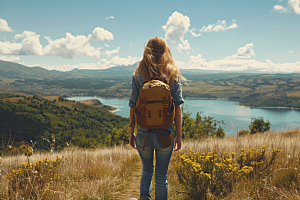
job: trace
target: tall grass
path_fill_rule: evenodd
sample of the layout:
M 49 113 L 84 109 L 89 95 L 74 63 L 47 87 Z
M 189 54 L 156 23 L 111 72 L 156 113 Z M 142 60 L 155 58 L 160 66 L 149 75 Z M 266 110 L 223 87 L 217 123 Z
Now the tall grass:
M 179 152 L 174 152 L 171 159 L 168 174 L 168 187 L 170 200 L 177 200 L 188 199 L 187 193 L 179 182 L 178 175 L 174 163 L 178 161 L 178 154 L 188 153 L 190 150 L 202 152 L 206 153 L 213 152 L 222 157 L 231 152 L 241 152 L 242 148 L 246 149 L 251 148 L 261 149 L 262 145 L 266 145 L 266 153 L 270 155 L 275 148 L 282 150 L 276 156 L 275 161 L 269 166 L 267 170 L 260 173 L 247 176 L 247 178 L 233 183 L 231 192 L 225 194 L 221 198 L 208 194 L 207 199 L 300 199 L 300 129 L 278 133 L 270 132 L 263 134 L 257 134 L 238 137 L 227 137 L 223 139 L 213 138 L 198 140 L 189 140 L 183 141 L 182 148 Z M 54 184 L 49 195 L 40 199 L 127 199 L 131 198 L 121 195 L 126 192 L 132 183 L 133 173 L 137 166 L 141 164 L 137 151 L 129 147 L 121 146 L 108 148 L 91 150 L 77 149 L 66 149 L 60 152 L 44 153 L 35 153 L 29 158 L 31 163 L 46 159 L 54 160 L 58 158 L 62 159 L 58 169 L 59 177 L 58 181 Z M 28 158 L 23 155 L 16 155 L 2 158 L 0 189 L 0 199 L 26 199 L 14 191 L 10 191 L 9 182 L 4 179 L 12 170 L 17 170 L 22 163 L 28 162 Z M 134 183 L 135 187 L 139 187 L 139 183 Z M 45 191 L 36 191 L 36 193 L 42 193 Z M 139 177 L 134 181 L 138 182 Z
M 30 162 L 33 163 L 46 158 L 50 160 L 54 160 L 57 158 L 62 158 L 61 163 L 58 170 L 59 176 L 58 182 L 52 188 L 52 193 L 48 196 L 39 195 L 40 198 L 32 195 L 28 198 L 35 199 L 114 199 L 118 199 L 118 196 L 128 187 L 131 177 L 133 171 L 139 158 L 137 152 L 133 149 L 122 146 L 118 147 L 92 150 L 74 149 L 67 149 L 61 152 L 35 154 L 30 157 Z M 27 162 L 27 157 L 19 155 L 17 156 L 4 157 L 2 160 L 2 178 L 7 176 L 7 174 L 13 170 L 17 170 L 21 164 Z M 9 188 L 9 182 L 2 179 L 0 183 L 0 199 L 25 199 L 23 196 Z M 42 193 L 46 191 L 31 191 L 31 193 Z M 52 195 L 55 193 L 55 197 Z
M 300 129 L 297 130 L 287 131 L 279 133 L 277 132 L 269 132 L 265 134 L 260 133 L 252 135 L 248 135 L 240 137 L 228 137 L 223 139 L 215 138 L 211 138 L 204 140 L 193 140 L 185 141 L 181 152 L 174 153 L 170 164 L 168 180 L 169 186 L 170 199 L 188 199 L 183 187 L 180 184 L 178 179 L 174 162 L 178 162 L 177 155 L 179 154 L 188 153 L 190 150 L 202 152 L 214 152 L 221 157 L 225 156 L 225 152 L 240 152 L 241 149 L 255 148 L 259 149 L 263 145 L 267 145 L 266 151 L 270 156 L 274 148 L 282 151 L 276 155 L 276 159 L 266 172 L 260 174 L 249 176 L 245 183 L 236 182 L 232 192 L 221 199 L 300 199 Z M 216 197 L 211 197 L 211 199 L 216 199 Z

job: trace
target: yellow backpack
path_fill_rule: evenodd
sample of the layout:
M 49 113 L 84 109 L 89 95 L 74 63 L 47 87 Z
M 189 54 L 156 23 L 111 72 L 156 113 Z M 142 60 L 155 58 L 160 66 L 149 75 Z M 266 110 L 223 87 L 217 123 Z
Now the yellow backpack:
M 144 86 L 140 89 L 138 99 L 134 108 L 134 117 L 137 124 L 142 127 L 148 129 L 167 129 L 173 124 L 175 116 L 175 108 L 174 101 L 171 95 L 171 91 L 169 85 L 159 80 L 153 80 L 149 81 L 144 81 L 143 85 Z

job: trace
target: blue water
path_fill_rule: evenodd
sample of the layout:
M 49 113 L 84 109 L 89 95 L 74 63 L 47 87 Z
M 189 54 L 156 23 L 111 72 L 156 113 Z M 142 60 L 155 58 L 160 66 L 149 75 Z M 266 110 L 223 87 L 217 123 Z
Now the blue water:
M 225 122 L 224 129 L 227 135 L 235 135 L 238 130 L 244 129 L 248 129 L 248 127 L 251 122 L 251 118 L 263 117 L 265 120 L 269 120 L 271 124 L 271 130 L 275 131 L 279 131 L 290 130 L 295 128 L 300 127 L 300 110 L 283 109 L 273 108 L 253 108 L 238 106 L 237 102 L 220 99 L 218 100 L 191 100 L 185 99 L 184 107 L 184 111 L 192 113 L 190 117 L 195 118 L 197 112 L 201 112 L 205 116 L 209 115 L 220 121 L 222 120 Z M 82 96 L 78 97 L 71 97 L 66 99 L 80 101 L 94 98 L 100 100 L 104 104 L 116 107 L 118 110 L 115 114 L 128 118 L 130 110 L 128 104 L 128 99 L 111 99 L 95 97 L 87 96 Z

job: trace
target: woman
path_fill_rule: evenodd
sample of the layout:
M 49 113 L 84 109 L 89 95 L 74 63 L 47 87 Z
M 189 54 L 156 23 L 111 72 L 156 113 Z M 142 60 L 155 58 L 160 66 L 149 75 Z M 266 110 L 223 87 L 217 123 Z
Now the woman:
M 181 148 L 181 110 L 180 105 L 185 102 L 183 101 L 180 80 L 185 80 L 181 74 L 172 56 L 170 49 L 164 40 L 160 37 L 154 37 L 149 40 L 143 54 L 143 58 L 140 62 L 133 75 L 132 80 L 132 93 L 129 101 L 130 111 L 130 120 L 131 124 L 130 131 L 130 144 L 133 148 L 138 150 L 140 156 L 142 161 L 143 170 L 140 185 L 140 200 L 146 200 L 151 198 L 150 194 L 152 182 L 152 178 L 154 169 L 154 164 L 153 160 L 154 156 L 154 148 L 155 150 L 156 161 L 155 176 L 155 200 L 163 200 L 167 199 L 167 172 L 170 159 L 173 149 L 176 151 Z M 135 136 L 134 131 L 135 123 L 133 118 L 134 106 L 136 103 L 139 95 L 139 91 L 143 84 L 144 80 L 150 80 L 154 77 L 168 83 L 171 89 L 171 95 L 174 100 L 175 108 L 175 117 L 176 137 L 171 146 L 164 148 L 159 138 L 158 133 L 149 133 L 148 129 L 138 126 L 137 132 L 137 136 Z M 173 132 L 173 125 L 166 130 Z

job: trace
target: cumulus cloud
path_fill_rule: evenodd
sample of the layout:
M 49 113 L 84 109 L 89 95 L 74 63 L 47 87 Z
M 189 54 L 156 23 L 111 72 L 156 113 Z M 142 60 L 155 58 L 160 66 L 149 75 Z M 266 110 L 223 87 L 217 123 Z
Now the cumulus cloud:
M 109 63 L 110 63 L 110 67 L 112 66 L 125 65 L 125 66 L 133 64 L 139 61 L 139 60 L 141 60 L 136 57 L 129 56 L 126 58 L 122 58 L 117 55 L 117 56 L 112 57 Z
M 271 72 L 299 72 L 300 70 L 300 62 L 292 63 L 274 63 L 268 59 L 267 58 L 265 62 L 258 61 L 251 59 L 223 59 L 215 60 L 207 62 L 199 53 L 197 56 L 190 56 L 190 61 L 186 62 L 188 63 L 182 62 L 176 62 L 177 64 L 180 68 L 189 69 L 215 70 L 228 71 L 240 71 L 249 70 Z
M 39 37 L 40 39 L 40 35 L 38 35 L 34 32 L 29 31 L 25 31 L 21 34 L 18 34 L 14 37 L 15 39 L 16 40 L 20 38 L 24 38 L 21 43 L 22 45 L 22 46 L 19 52 L 20 55 L 39 55 L 37 56 L 43 55 L 43 47 L 40 42 Z
M 17 55 L 19 54 L 21 47 L 22 49 L 22 44 L 18 43 L 12 43 L 8 41 L 2 42 L 0 40 L 0 54 L 9 55 Z
M 44 55 L 57 56 L 70 59 L 74 59 L 76 56 L 80 55 L 84 55 L 92 57 L 100 57 L 100 51 L 91 46 L 89 42 L 90 38 L 83 35 L 80 35 L 74 36 L 70 33 L 66 33 L 66 37 L 64 38 L 53 40 L 49 37 L 45 37 L 45 39 L 47 39 L 49 43 L 44 49 Z
M 57 56 L 70 59 L 74 59 L 76 56 L 80 55 L 84 55 L 92 57 L 96 57 L 98 58 L 100 57 L 100 53 L 99 48 L 95 48 L 89 43 L 92 41 L 98 42 L 99 41 L 109 40 L 113 40 L 113 34 L 110 32 L 102 28 L 98 27 L 93 30 L 93 33 L 88 35 L 87 37 L 83 35 L 80 35 L 74 36 L 70 33 L 66 33 L 66 37 L 54 40 L 53 40 L 49 37 L 44 37 L 48 40 L 49 44 L 44 48 L 44 55 Z
M 0 42 L 0 54 L 9 55 L 43 55 L 43 47 L 41 44 L 39 39 L 40 35 L 38 35 L 34 32 L 29 31 L 25 31 L 21 34 L 16 34 L 14 38 L 15 40 L 22 39 L 21 43 L 12 43 L 8 41 L 2 42 Z
M 66 37 L 54 40 L 49 37 L 43 37 L 47 39 L 49 44 L 43 48 L 39 40 L 40 36 L 34 32 L 30 31 L 25 31 L 21 34 L 16 34 L 14 37 L 14 42 L 12 43 L 8 41 L 0 42 L 0 54 L 9 55 L 35 55 L 42 56 L 40 55 L 57 56 L 72 59 L 79 55 L 83 55 L 100 58 L 100 48 L 95 48 L 89 43 L 92 41 L 98 42 L 99 41 L 109 40 L 113 40 L 113 34 L 102 28 L 98 27 L 93 30 L 93 32 L 87 36 L 81 35 L 74 36 L 70 33 L 66 33 Z M 20 43 L 16 43 L 19 39 L 23 39 Z
M 103 54 L 107 56 L 107 57 L 111 57 L 112 54 L 115 54 L 119 52 L 120 48 L 121 47 L 116 47 L 118 48 L 110 51 L 106 50 Z
M 251 43 L 247 44 L 245 45 L 247 46 L 241 47 L 238 49 L 236 54 L 234 54 L 231 56 L 225 57 L 228 58 L 251 58 L 251 56 L 255 56 L 255 54 L 253 48 L 254 47 L 253 43 Z
M 300 15 L 300 0 L 288 0 L 287 5 L 288 3 L 288 7 L 284 7 L 280 5 L 274 5 L 273 8 L 274 11 L 277 11 L 281 13 L 286 13 L 290 11 L 295 11 L 293 12 L 299 15 Z
M 289 53 L 294 53 L 294 51 L 290 50 Z
M 10 28 L 12 27 L 9 27 L 7 21 L 1 18 L 0 19 L 0 32 L 12 32 L 14 31 Z
M 190 43 L 189 45 L 188 40 L 184 40 L 183 39 L 182 44 L 178 44 L 178 46 L 174 49 L 177 49 L 181 54 L 181 50 L 190 50 L 191 48 L 190 47 Z
M 273 8 L 274 11 L 277 11 L 281 13 L 285 13 L 289 10 L 288 9 L 280 5 L 274 5 Z
M 198 34 L 193 31 L 195 31 L 194 27 L 191 31 L 190 29 L 189 31 L 193 37 L 200 37 L 201 35 L 201 33 L 198 33 Z
M 232 22 L 230 26 L 227 26 L 227 24 L 226 20 L 219 20 L 218 22 L 214 24 L 210 24 L 207 26 L 203 26 L 200 30 L 200 32 L 212 32 L 212 31 L 216 32 L 223 31 L 231 29 L 237 28 L 238 26 L 235 21 L 236 20 L 232 20 Z
M 190 18 L 176 11 L 172 13 L 172 14 L 169 18 L 166 24 L 167 25 L 162 26 L 162 27 L 166 33 L 165 34 L 165 39 L 167 43 L 171 44 L 175 44 L 178 42 L 182 42 L 182 44 L 180 44 L 175 48 L 181 52 L 181 50 L 188 50 L 190 49 L 190 45 L 187 40 L 184 40 L 184 35 L 188 32 L 190 25 Z
M 216 60 L 211 61 L 207 61 L 203 58 L 201 54 L 195 56 L 191 55 L 189 62 L 180 62 L 176 61 L 177 65 L 181 68 L 186 69 L 195 69 L 210 70 L 233 71 L 242 71 L 247 70 L 271 72 L 300 72 L 300 62 L 292 63 L 274 63 L 268 59 L 264 62 L 254 60 L 249 58 L 255 55 L 253 48 L 253 43 L 249 43 L 242 47 L 237 50 L 237 53 L 227 57 Z
M 291 7 L 296 14 L 300 15 L 300 0 L 289 0 L 288 3 L 289 7 Z
M 30 31 L 26 31 L 26 30 L 21 34 L 17 34 L 14 36 L 14 40 L 16 41 L 21 38 L 27 38 L 32 36 L 35 37 L 40 37 L 40 36 L 36 34 L 37 33 Z
M 19 61 L 20 59 L 20 57 L 11 55 L 6 55 L 8 56 L 3 55 L 5 56 L 0 56 L 0 60 L 13 62 L 14 61 Z
M 92 35 L 89 35 L 88 38 L 90 41 L 96 41 L 96 42 L 100 41 L 109 40 L 113 40 L 113 34 L 110 32 L 102 28 L 98 27 L 94 29 Z
M 170 43 L 175 42 L 182 41 L 187 31 L 190 26 L 190 18 L 187 16 L 185 16 L 180 13 L 176 11 L 169 17 L 169 18 L 166 24 L 167 25 L 162 26 L 166 33 L 165 34 L 165 40 Z
M 104 18 L 107 20 L 108 19 L 114 19 L 114 16 L 112 16 Z

